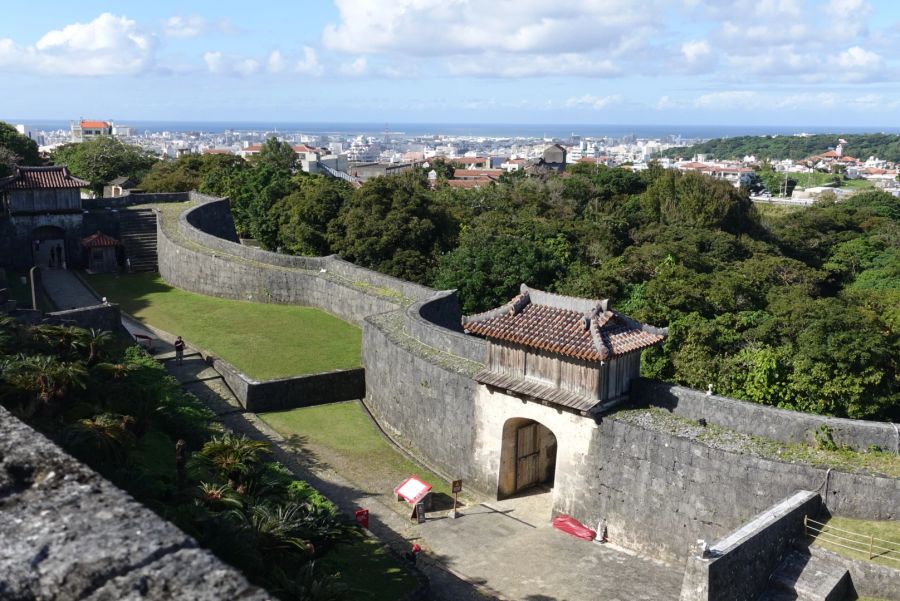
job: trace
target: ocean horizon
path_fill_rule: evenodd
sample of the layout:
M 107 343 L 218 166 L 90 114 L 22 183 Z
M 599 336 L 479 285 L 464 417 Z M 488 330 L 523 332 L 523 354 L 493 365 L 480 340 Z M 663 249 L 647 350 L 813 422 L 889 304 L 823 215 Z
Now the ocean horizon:
M 222 133 L 228 130 L 266 132 L 301 133 L 316 135 L 383 135 L 386 130 L 393 135 L 420 137 L 436 135 L 514 138 L 542 138 L 569 139 L 573 136 L 620 138 L 628 136 L 647 139 L 660 139 L 672 136 L 687 139 L 706 139 L 741 136 L 792 135 L 801 133 L 824 134 L 900 133 L 900 127 L 850 126 L 782 125 L 720 125 L 628 124 L 517 124 L 495 123 L 395 123 L 351 122 L 230 121 L 124 120 L 112 119 L 119 124 L 134 127 L 139 133 L 168 131 L 182 133 L 187 132 Z M 37 119 L 3 119 L 14 124 L 23 123 L 36 130 L 51 131 L 70 128 L 70 120 Z

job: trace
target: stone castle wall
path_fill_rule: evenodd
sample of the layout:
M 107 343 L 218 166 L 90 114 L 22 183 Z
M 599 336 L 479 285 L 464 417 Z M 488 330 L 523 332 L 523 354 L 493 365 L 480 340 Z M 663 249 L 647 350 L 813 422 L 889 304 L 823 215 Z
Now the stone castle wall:
M 68 454 L 0 407 L 0 563 L 0 599 L 145 599 L 149 601 L 172 598 L 173 591 L 180 598 L 203 600 L 225 599 L 264 600 L 271 596 L 249 584 L 240 573 L 197 545 L 196 541 Z
M 256 301 L 303 304 L 318 307 L 363 327 L 362 359 L 366 374 L 366 405 L 386 432 L 443 477 L 465 479 L 469 487 L 486 494 L 496 494 L 502 424 L 507 418 L 522 417 L 540 420 L 571 448 L 557 467 L 558 490 L 554 491 L 554 511 L 568 513 L 593 527 L 604 519 L 614 542 L 666 560 L 682 560 L 696 538 L 715 540 L 799 488 L 821 492 L 830 511 L 840 515 L 896 520 L 900 501 L 900 480 L 828 470 L 814 466 L 779 462 L 709 447 L 705 444 L 649 429 L 608 416 L 599 422 L 497 393 L 491 394 L 471 378 L 484 362 L 484 342 L 460 332 L 458 303 L 453 292 L 439 292 L 353 266 L 335 257 L 291 257 L 242 246 L 218 235 L 229 237 L 228 201 L 213 200 L 183 214 L 179 224 L 182 241 L 159 229 L 160 270 L 165 279 L 176 286 L 204 294 Z M 639 382 L 633 396 L 696 420 L 698 416 L 741 431 L 770 427 L 757 433 L 781 439 L 805 439 L 820 417 L 807 422 L 801 414 L 783 415 L 768 408 L 665 385 Z M 857 428 L 843 423 L 841 432 L 854 446 L 887 445 L 891 426 L 855 422 Z M 771 425 L 787 419 L 787 425 L 771 431 Z

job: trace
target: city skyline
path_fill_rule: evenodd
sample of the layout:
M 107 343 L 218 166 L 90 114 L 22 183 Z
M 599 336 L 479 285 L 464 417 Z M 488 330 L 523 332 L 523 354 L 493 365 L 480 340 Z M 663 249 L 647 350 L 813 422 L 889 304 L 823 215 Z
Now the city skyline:
M 734 2 L 727 10 L 707 0 L 686 0 L 677 3 L 573 2 L 561 8 L 535 2 L 445 2 L 438 6 L 416 1 L 393 2 L 342 0 L 247 10 L 246 3 L 197 1 L 187 9 L 171 1 L 143 7 L 91 0 L 73 5 L 55 2 L 37 20 L 28 6 L 7 7 L 4 31 L 0 31 L 0 71 L 12 93 L 0 98 L 0 118 L 28 120 L 95 117 L 121 120 L 351 122 L 671 124 L 826 125 L 878 128 L 900 116 L 896 57 L 900 28 L 900 8 L 889 3 L 859 0 Z

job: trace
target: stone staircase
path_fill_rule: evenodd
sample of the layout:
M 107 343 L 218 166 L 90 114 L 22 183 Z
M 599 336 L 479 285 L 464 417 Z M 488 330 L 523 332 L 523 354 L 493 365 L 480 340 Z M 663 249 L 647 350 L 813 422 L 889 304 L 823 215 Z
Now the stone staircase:
M 155 212 L 151 209 L 128 209 L 120 212 L 120 232 L 126 259 L 130 260 L 131 270 L 135 272 L 142 271 L 157 271 L 157 220 Z
M 845 601 L 849 592 L 850 577 L 847 569 L 824 558 L 813 556 L 802 550 L 793 550 L 784 559 L 770 577 L 768 588 L 758 601 Z

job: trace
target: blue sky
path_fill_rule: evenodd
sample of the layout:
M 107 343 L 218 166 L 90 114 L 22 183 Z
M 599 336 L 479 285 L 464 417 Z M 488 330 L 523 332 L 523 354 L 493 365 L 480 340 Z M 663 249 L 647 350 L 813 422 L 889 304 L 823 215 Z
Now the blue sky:
M 900 2 L 856 0 L 570 0 L 558 3 L 544 0 L 357 0 L 266 2 L 193 0 L 144 2 L 81 0 L 7 4 L 0 27 L 0 119 L 30 120 L 87 117 L 132 120 L 568 123 L 809 125 L 895 126 L 900 116 Z

